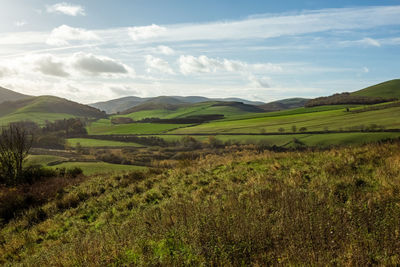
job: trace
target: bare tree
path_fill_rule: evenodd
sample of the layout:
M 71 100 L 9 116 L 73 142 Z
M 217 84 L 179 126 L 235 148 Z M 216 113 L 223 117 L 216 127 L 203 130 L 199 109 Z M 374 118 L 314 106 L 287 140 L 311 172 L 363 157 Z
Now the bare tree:
M 10 124 L 9 126 L 5 127 L 1 130 L 0 139 L 0 183 L 2 182 L 8 184 L 17 184 L 22 177 L 23 171 L 23 163 L 26 158 L 27 157 L 31 147 L 33 138 L 31 134 L 23 127 L 17 124 Z

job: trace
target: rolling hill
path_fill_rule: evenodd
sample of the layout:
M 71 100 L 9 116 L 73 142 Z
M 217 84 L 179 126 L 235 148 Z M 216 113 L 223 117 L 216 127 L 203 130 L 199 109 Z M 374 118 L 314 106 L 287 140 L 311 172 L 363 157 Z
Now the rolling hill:
M 210 98 L 199 96 L 162 96 L 146 98 L 143 98 L 131 96 L 130 97 L 126 97 L 103 102 L 99 102 L 88 105 L 104 111 L 108 114 L 115 114 L 119 112 L 123 112 L 130 109 L 147 102 L 146 106 L 151 103 L 163 105 L 176 104 L 193 104 L 197 103 L 214 101 L 229 102 L 241 102 L 245 104 L 252 105 L 260 105 L 264 104 L 263 102 L 253 101 L 237 98 Z
M 374 97 L 391 98 L 396 98 L 400 99 L 400 79 L 396 79 L 388 81 L 382 83 L 365 88 L 351 93 L 351 95 L 360 96 Z
M 11 122 L 23 120 L 31 120 L 40 123 L 42 123 L 47 120 L 51 121 L 52 120 L 75 117 L 84 117 L 100 119 L 105 117 L 105 113 L 95 108 L 64 99 L 52 96 L 41 96 L 37 97 L 32 97 L 25 99 L 12 102 L 3 102 L 0 106 L 0 124 L 5 124 Z
M 302 98 L 288 98 L 290 99 L 285 99 L 272 102 L 257 106 L 267 112 L 283 110 L 296 108 L 303 107 L 304 107 L 305 103 L 310 99 Z
M 6 102 L 9 101 L 14 101 L 26 99 L 31 98 L 31 96 L 26 95 L 1 87 L 0 88 L 0 103 Z
M 195 103 L 193 104 L 185 103 L 176 99 L 175 100 L 166 102 L 164 98 L 157 98 L 143 103 L 137 106 L 123 112 L 120 114 L 126 115 L 136 120 L 146 118 L 160 118 L 164 119 L 181 118 L 189 116 L 205 115 L 218 114 L 226 116 L 265 112 L 263 110 L 256 106 L 246 104 L 239 102 L 230 102 L 214 101 Z

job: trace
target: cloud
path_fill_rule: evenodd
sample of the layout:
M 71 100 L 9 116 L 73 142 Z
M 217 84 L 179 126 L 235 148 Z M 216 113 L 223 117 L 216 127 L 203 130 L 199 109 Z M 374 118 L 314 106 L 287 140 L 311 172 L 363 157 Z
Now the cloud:
M 250 82 L 251 87 L 256 88 L 269 88 L 271 87 L 269 83 L 270 83 L 270 78 L 268 77 L 263 77 L 259 78 L 253 75 L 249 75 L 248 78 Z
M 208 58 L 207 56 L 203 55 L 196 58 L 196 57 L 189 55 L 188 56 L 182 55 L 178 60 L 180 68 L 181 73 L 185 75 L 196 73 L 207 73 L 216 72 L 217 69 L 222 67 L 224 65 L 219 60 Z
M 76 53 L 73 57 L 73 66 L 77 69 L 82 71 L 93 75 L 108 74 L 128 74 L 128 72 L 133 72 L 133 70 L 122 63 L 110 58 L 102 56 L 97 56 L 89 53 L 85 53 L 79 52 L 81 53 Z
M 64 63 L 61 62 L 55 58 L 51 55 L 45 55 L 41 57 L 35 62 L 36 66 L 36 69 L 42 73 L 48 75 L 60 77 L 67 77 L 71 74 L 65 71 L 65 67 Z
M 161 45 L 157 47 L 156 52 L 166 55 L 172 55 L 176 52 L 171 48 L 167 46 Z
M 382 26 L 395 25 L 399 25 L 400 6 L 377 6 L 372 7 L 365 7 L 326 9 L 300 12 L 288 14 L 254 16 L 244 20 L 195 24 L 178 24 L 162 27 L 155 25 L 131 28 L 129 32 L 133 40 L 146 39 L 150 37 L 158 37 L 156 41 L 169 42 L 189 41 L 202 40 L 227 40 L 260 39 L 275 38 L 285 36 L 296 36 L 322 32 L 335 31 L 343 31 L 369 29 Z M 151 39 L 148 41 L 155 41 Z
M 170 66 L 168 62 L 160 58 L 155 57 L 150 55 L 148 55 L 145 57 L 145 61 L 147 66 L 148 67 L 147 72 L 154 72 L 154 70 L 162 73 L 173 74 L 174 74 L 174 72 Z
M 157 37 L 162 34 L 166 32 L 166 28 L 153 24 L 149 26 L 135 27 L 133 27 L 129 28 L 129 34 L 131 38 L 131 39 L 135 41 L 145 39 L 151 39 Z
M 218 70 L 233 72 L 249 73 L 254 72 L 282 72 L 282 67 L 271 63 L 267 63 L 249 64 L 245 62 L 233 60 L 224 59 L 220 59 L 210 58 L 204 55 L 198 57 L 190 56 L 192 55 L 186 56 L 184 55 L 179 58 L 178 62 L 180 67 L 180 70 L 182 74 L 186 75 L 194 73 L 210 73 L 215 72 Z
M 73 5 L 68 3 L 62 2 L 63 3 L 59 3 L 49 6 L 46 7 L 47 12 L 50 13 L 62 14 L 72 16 L 76 16 L 80 15 L 85 16 L 85 11 L 83 7 L 79 5 Z
M 359 40 L 347 41 L 342 41 L 341 44 L 347 46 L 359 45 L 364 46 L 368 46 L 379 47 L 381 46 L 381 42 L 379 40 L 367 37 Z
M 22 27 L 26 25 L 28 23 L 26 21 L 22 20 L 18 21 L 17 21 L 13 24 L 17 27 Z
M 100 40 L 99 36 L 94 33 L 94 32 L 79 28 L 74 28 L 66 25 L 62 25 L 62 26 L 56 28 L 52 30 L 52 31 L 46 42 L 46 43 L 50 45 L 59 46 L 68 45 L 70 40 L 71 41 L 87 41 Z
M 0 78 L 5 77 L 12 73 L 12 72 L 9 68 L 1 66 L 0 67 Z
M 363 67 L 363 72 L 365 73 L 369 73 L 369 69 L 367 67 Z

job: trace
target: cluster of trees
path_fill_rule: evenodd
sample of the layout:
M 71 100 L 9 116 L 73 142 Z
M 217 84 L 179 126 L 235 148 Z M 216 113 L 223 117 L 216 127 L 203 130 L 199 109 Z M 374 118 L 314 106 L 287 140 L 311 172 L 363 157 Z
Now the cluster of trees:
M 14 124 L 3 128 L 0 135 L 0 184 L 12 185 L 21 183 L 24 179 L 23 163 L 27 156 L 31 148 L 33 139 L 31 132 L 24 128 Z
M 74 118 L 69 119 L 57 120 L 53 122 L 47 121 L 43 127 L 40 126 L 34 122 L 30 121 L 24 121 L 10 124 L 11 126 L 20 128 L 31 133 L 32 137 L 32 146 L 35 147 L 55 149 L 64 149 L 65 145 L 65 139 L 69 137 L 87 135 L 86 127 L 86 122 L 84 119 Z
M 145 146 L 155 146 L 166 147 L 170 144 L 163 139 L 163 138 L 152 136 L 148 136 L 146 137 L 142 136 L 138 136 L 108 135 L 88 135 L 87 137 L 91 139 L 108 140 L 112 141 L 127 142 L 131 142 L 141 144 Z
M 397 99 L 393 98 L 371 97 L 366 96 L 362 96 L 350 95 L 352 94 L 345 92 L 347 93 L 341 93 L 335 94 L 331 96 L 325 97 L 321 97 L 310 100 L 305 104 L 305 107 L 311 107 L 327 105 L 332 105 L 353 104 L 366 104 L 364 105 L 376 104 L 386 102 L 394 101 Z

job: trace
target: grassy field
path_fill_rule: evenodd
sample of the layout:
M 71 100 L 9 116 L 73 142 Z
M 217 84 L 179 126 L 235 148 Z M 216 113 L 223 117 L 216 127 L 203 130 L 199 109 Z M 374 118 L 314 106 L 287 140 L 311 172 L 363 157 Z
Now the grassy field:
M 44 125 L 46 121 L 53 121 L 71 118 L 76 117 L 70 114 L 54 113 L 30 112 L 27 112 L 29 113 L 14 113 L 1 117 L 0 118 L 0 125 L 6 125 L 12 122 L 29 120 L 34 122 L 37 123 L 42 126 Z
M 364 96 L 379 97 L 383 97 L 392 98 L 394 97 L 400 99 L 400 79 L 399 79 L 388 81 L 372 86 L 366 88 L 352 93 L 354 95 Z
M 131 171 L 141 170 L 145 170 L 146 168 L 147 167 L 138 166 L 126 165 L 114 164 L 102 162 L 66 162 L 64 163 L 52 166 L 50 167 L 54 169 L 61 168 L 65 168 L 69 169 L 71 168 L 78 167 L 82 169 L 83 170 L 83 174 L 87 175 L 102 174 L 110 174 L 125 173 Z
M 157 134 L 182 127 L 186 126 L 188 125 L 176 124 L 162 124 L 142 123 L 120 124 L 115 125 L 110 122 L 112 121 L 105 119 L 100 120 L 93 123 L 87 127 L 88 133 L 91 135 L 96 135 L 119 134 Z
M 26 164 L 29 165 L 48 165 L 49 163 L 67 160 L 67 158 L 58 156 L 50 155 L 29 155 L 26 160 Z
M 83 147 L 143 147 L 143 145 L 131 142 L 124 142 L 105 140 L 94 139 L 82 138 L 69 138 L 71 139 L 67 139 L 67 144 L 70 146 L 75 147 L 78 143 Z
M 375 124 L 381 125 L 387 128 L 400 128 L 400 107 L 395 107 L 386 109 L 370 111 L 359 113 L 346 112 L 343 110 L 336 110 L 297 114 L 293 115 L 285 115 L 272 117 L 268 117 L 230 121 L 220 121 L 207 123 L 197 126 L 182 128 L 170 132 L 173 133 L 185 134 L 198 133 L 259 133 L 263 131 L 271 133 L 278 132 L 278 128 L 283 128 L 287 132 L 291 131 L 292 126 L 296 126 L 296 128 L 306 127 L 308 131 L 341 130 L 345 130 L 350 127 Z
M 227 266 L 264 266 L 273 265 L 296 266 L 372 266 L 395 266 L 400 264 L 400 201 L 398 193 L 400 189 L 400 142 L 390 144 L 370 145 L 352 148 L 338 148 L 322 151 L 289 152 L 281 153 L 243 149 L 232 149 L 220 155 L 213 155 L 183 162 L 174 168 L 130 175 L 102 175 L 90 177 L 78 184 L 58 190 L 55 197 L 22 213 L 15 219 L 0 227 L 0 263 L 9 266 Z

